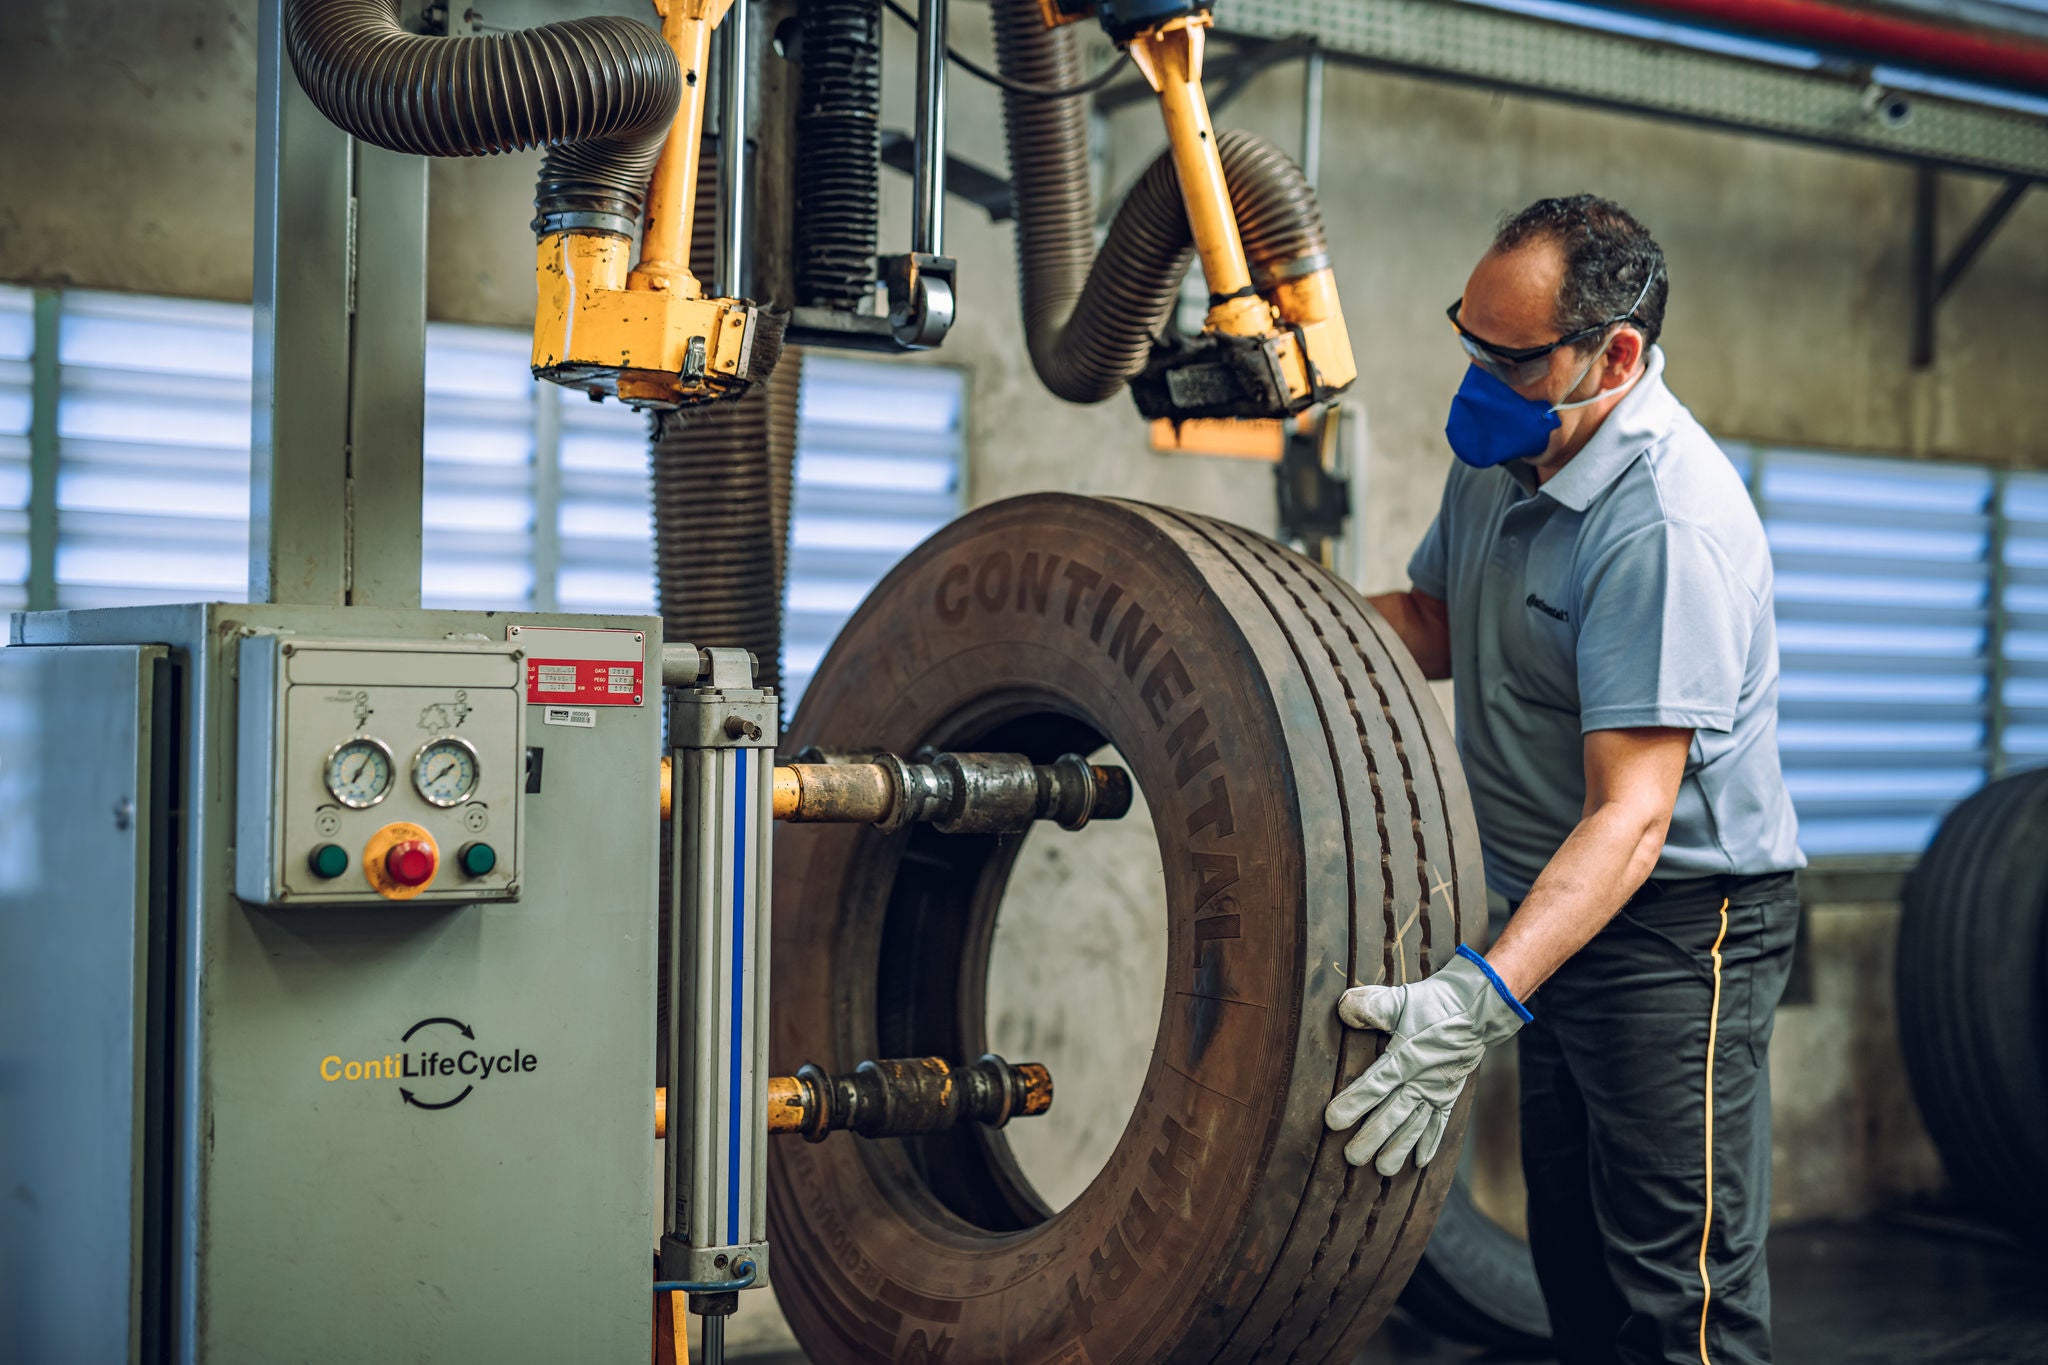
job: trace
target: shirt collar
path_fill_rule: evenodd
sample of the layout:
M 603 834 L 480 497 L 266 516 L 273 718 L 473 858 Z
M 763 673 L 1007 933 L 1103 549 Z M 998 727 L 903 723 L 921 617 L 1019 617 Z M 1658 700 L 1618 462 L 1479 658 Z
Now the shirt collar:
M 1660 346 L 1650 346 L 1643 372 L 1627 394 L 1608 415 L 1585 446 L 1538 490 L 1574 512 L 1583 512 L 1670 428 L 1671 409 L 1676 401 L 1663 381 L 1665 358 Z

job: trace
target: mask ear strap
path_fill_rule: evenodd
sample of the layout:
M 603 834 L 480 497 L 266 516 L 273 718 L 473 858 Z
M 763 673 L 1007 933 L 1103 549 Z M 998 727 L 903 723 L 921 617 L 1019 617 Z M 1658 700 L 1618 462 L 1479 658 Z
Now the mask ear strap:
M 1618 398 L 1636 386 L 1636 382 L 1650 368 L 1639 354 L 1636 358 L 1636 372 L 1628 377 L 1628 382 L 1609 389 L 1596 389 L 1591 398 L 1581 398 L 1569 403 L 1553 403 L 1549 409 L 1553 412 L 1569 412 L 1574 408 L 1590 407 L 1604 398 Z M 1602 346 L 1579 372 L 1578 380 L 1572 385 L 1572 390 L 1586 382 L 1586 377 L 1607 356 L 1607 345 Z M 1608 346 L 1614 345 L 1614 336 L 1609 336 L 1606 341 Z M 1617 327 L 1614 332 L 1619 333 L 1621 329 Z
M 1628 392 L 1646 371 L 1646 366 L 1639 363 L 1635 373 L 1623 384 L 1612 390 L 1599 390 L 1592 397 L 1554 405 L 1549 410 L 1554 413 L 1584 407 L 1611 397 L 1617 397 Z M 1592 367 L 1590 363 L 1586 371 L 1582 373 L 1581 379 Z
M 1582 371 L 1572 388 L 1576 387 L 1600 360 L 1621 327 L 1630 325 L 1636 308 L 1640 307 L 1657 275 L 1657 271 L 1652 269 L 1637 299 L 1628 312 L 1616 321 L 1616 333 L 1611 333 L 1599 351 Z M 1589 398 L 1553 405 L 1549 410 L 1554 413 L 1588 406 L 1605 398 L 1626 393 L 1641 376 L 1646 367 L 1643 355 L 1639 354 L 1636 374 L 1625 383 L 1613 390 L 1599 390 Z M 1634 323 L 1640 329 L 1642 324 Z

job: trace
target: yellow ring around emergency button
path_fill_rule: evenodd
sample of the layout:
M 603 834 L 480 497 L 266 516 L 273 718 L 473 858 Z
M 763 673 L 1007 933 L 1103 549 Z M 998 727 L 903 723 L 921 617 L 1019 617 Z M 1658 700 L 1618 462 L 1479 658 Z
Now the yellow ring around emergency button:
M 405 885 L 392 878 L 386 864 L 387 855 L 398 845 L 408 842 L 423 842 L 433 853 L 436 876 L 440 865 L 440 851 L 431 833 L 418 825 L 404 822 L 394 822 L 383 827 L 373 834 L 364 846 L 362 867 L 365 878 L 379 895 L 392 900 L 404 900 L 416 897 L 433 884 L 433 875 L 419 885 Z

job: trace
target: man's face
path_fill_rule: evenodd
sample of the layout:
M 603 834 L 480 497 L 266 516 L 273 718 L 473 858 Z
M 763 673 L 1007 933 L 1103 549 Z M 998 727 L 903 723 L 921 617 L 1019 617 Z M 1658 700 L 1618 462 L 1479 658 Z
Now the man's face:
M 1499 346 L 1520 349 L 1554 343 L 1562 334 L 1555 321 L 1555 305 L 1563 280 L 1565 262 L 1561 247 L 1552 240 L 1538 239 L 1506 252 L 1489 251 L 1477 264 L 1466 285 L 1458 318 L 1468 333 Z M 1609 337 L 1609 353 L 1588 369 L 1589 357 L 1573 346 L 1561 347 L 1547 356 L 1548 367 L 1534 380 L 1513 386 L 1521 395 L 1550 405 L 1592 396 L 1601 386 L 1615 349 Z M 1584 443 L 1577 436 L 1593 429 L 1605 415 L 1607 404 L 1559 412 L 1560 427 L 1551 433 L 1544 460 Z M 1623 368 L 1633 367 L 1632 353 Z

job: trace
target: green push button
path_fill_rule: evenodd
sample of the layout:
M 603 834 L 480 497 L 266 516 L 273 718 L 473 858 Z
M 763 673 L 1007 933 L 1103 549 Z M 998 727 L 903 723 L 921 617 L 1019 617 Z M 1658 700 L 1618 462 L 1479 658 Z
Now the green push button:
M 308 864 L 313 874 L 322 879 L 332 879 L 340 876 L 347 870 L 349 863 L 347 851 L 335 844 L 329 843 L 318 846 L 308 857 Z
M 474 878 L 486 876 L 494 870 L 497 860 L 496 852 L 488 843 L 473 842 L 464 846 L 460 851 L 458 859 L 462 871 L 468 876 Z

